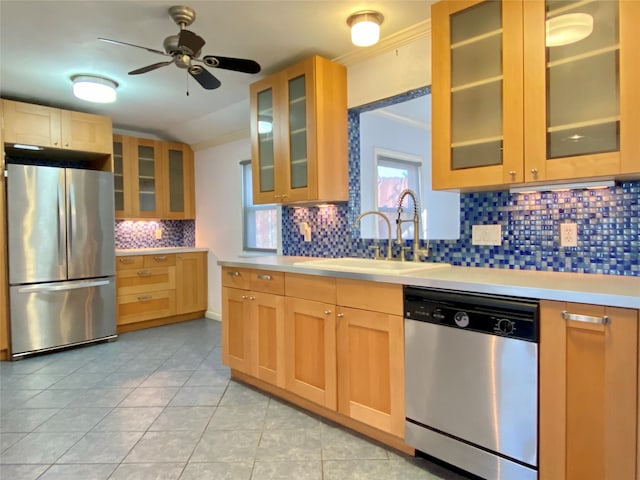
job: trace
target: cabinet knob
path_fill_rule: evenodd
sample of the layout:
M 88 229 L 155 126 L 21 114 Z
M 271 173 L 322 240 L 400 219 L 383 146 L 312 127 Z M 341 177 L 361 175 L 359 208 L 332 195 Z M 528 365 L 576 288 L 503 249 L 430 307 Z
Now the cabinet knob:
M 338 313 L 337 316 L 338 318 L 342 318 L 344 317 L 344 313 Z
M 532 168 L 530 171 L 534 179 L 536 179 L 538 175 L 538 169 L 536 168 Z
M 274 194 L 274 199 L 279 199 L 283 196 L 280 195 Z
M 248 299 L 249 297 L 247 295 L 243 295 L 240 297 L 244 300 Z
M 282 193 L 281 198 L 285 199 L 283 198 L 288 198 L 288 194 L 283 194 Z
M 324 313 L 326 315 L 330 315 L 332 313 L 331 310 L 325 310 Z
M 508 172 L 512 179 L 515 179 L 516 173 L 516 171 L 515 170 L 511 170 Z
M 257 298 L 253 296 L 249 296 L 249 298 L 248 296 L 249 300 L 254 300 Z
M 240 276 L 240 272 L 236 271 L 231 271 L 227 272 L 228 274 L 228 275 L 237 277 Z

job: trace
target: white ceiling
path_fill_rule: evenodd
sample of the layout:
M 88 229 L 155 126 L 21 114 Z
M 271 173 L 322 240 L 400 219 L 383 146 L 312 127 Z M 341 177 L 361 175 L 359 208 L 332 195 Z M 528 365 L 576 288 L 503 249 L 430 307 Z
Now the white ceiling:
M 248 84 L 314 53 L 333 59 L 350 54 L 359 48 L 351 45 L 346 18 L 353 12 L 364 9 L 374 9 L 384 14 L 381 37 L 392 35 L 429 18 L 430 0 L 307 0 L 297 1 L 189 0 L 187 4 L 196 10 L 196 21 L 187 28 L 203 37 L 206 42 L 201 54 L 255 59 L 262 67 L 261 74 L 253 75 L 212 68 L 211 72 L 223 83 L 217 90 L 205 90 L 183 70 L 171 65 L 142 75 L 128 76 L 128 71 L 167 59 L 141 49 L 99 42 L 98 36 L 161 50 L 164 38 L 177 33 L 179 29 L 166 12 L 176 1 L 143 0 L 62 1 L 0 0 L 0 95 L 5 98 L 106 115 L 113 118 L 114 129 L 146 133 L 163 139 L 180 141 L 194 145 L 214 144 L 217 138 L 226 138 L 249 127 Z M 108 77 L 118 82 L 118 102 L 109 105 L 89 104 L 72 97 L 70 77 L 78 74 L 95 74 Z

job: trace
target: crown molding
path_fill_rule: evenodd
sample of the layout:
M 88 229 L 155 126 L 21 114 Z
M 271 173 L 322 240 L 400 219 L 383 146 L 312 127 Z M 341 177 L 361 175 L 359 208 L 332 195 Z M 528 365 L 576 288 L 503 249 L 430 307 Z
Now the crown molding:
M 375 45 L 370 47 L 360 48 L 349 53 L 334 58 L 333 61 L 347 66 L 355 64 L 401 47 L 423 37 L 430 35 L 431 31 L 431 20 L 427 19 L 397 32 L 382 39 Z

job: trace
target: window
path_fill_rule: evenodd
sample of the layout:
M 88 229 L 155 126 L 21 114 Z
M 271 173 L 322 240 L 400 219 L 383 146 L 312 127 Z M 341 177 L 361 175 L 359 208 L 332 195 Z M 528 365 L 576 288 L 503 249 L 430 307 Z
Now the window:
M 243 212 L 243 250 L 251 252 L 265 252 L 276 253 L 277 249 L 278 213 L 278 208 L 273 205 L 254 205 L 252 198 L 252 178 L 251 165 L 250 161 L 241 161 L 243 186 L 242 190 Z

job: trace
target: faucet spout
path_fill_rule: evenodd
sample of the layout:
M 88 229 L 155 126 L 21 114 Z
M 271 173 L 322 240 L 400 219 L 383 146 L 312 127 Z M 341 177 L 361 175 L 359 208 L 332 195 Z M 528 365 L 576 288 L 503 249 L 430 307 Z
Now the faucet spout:
M 384 219 L 387 225 L 388 229 L 388 239 L 386 253 L 385 257 L 387 260 L 391 259 L 391 244 L 392 240 L 391 231 L 391 224 L 387 216 L 380 212 L 372 210 L 366 211 L 360 214 L 356 219 L 354 223 L 354 226 L 358 227 L 360 223 L 361 219 L 368 215 L 377 215 Z
M 401 192 L 397 203 L 396 234 L 397 236 L 396 241 L 397 245 L 402 243 L 402 224 L 408 222 L 413 223 L 413 262 L 419 262 L 421 257 L 426 257 L 428 254 L 428 248 L 424 249 L 420 248 L 419 238 L 420 230 L 420 210 L 416 195 L 414 191 L 410 189 L 406 189 Z M 413 219 L 402 219 L 401 215 L 403 211 L 402 207 L 404 200 L 409 195 L 413 201 L 414 207 Z

